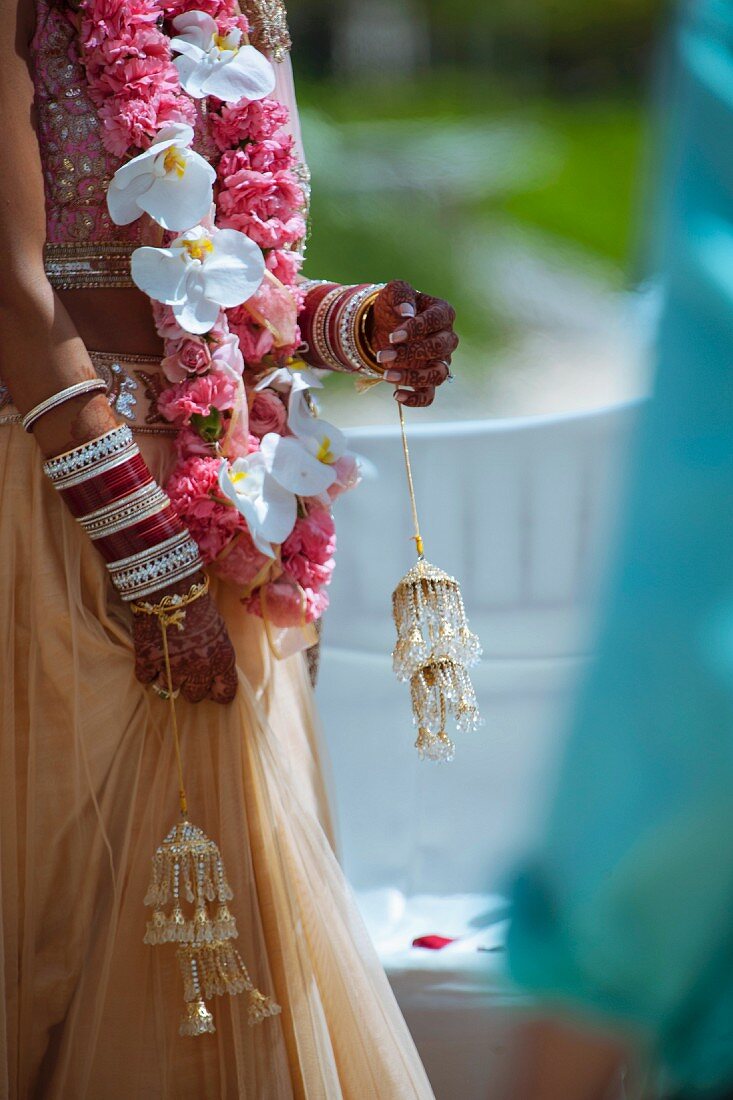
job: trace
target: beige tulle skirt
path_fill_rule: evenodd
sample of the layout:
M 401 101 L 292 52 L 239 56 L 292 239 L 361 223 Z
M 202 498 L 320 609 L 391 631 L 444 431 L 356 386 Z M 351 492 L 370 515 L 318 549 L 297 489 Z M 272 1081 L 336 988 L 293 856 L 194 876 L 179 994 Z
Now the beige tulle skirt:
M 176 773 L 165 704 L 135 681 L 127 611 L 110 589 L 102 561 L 44 477 L 36 444 L 17 426 L 0 427 L 0 569 L 0 656 L 3 692 L 0 725 L 0 831 L 2 960 L 4 995 L 0 1025 L 0 1096 L 94 1100 L 349 1098 L 371 1100 L 433 1096 L 420 1061 L 334 855 L 310 683 L 302 656 L 273 660 L 260 623 L 243 612 L 231 590 L 214 590 L 239 655 L 240 691 L 232 706 L 178 703 L 191 818 L 219 843 L 227 867 L 240 934 L 238 945 L 257 987 L 277 1001 L 283 1012 L 255 1027 L 248 1026 L 246 996 L 213 999 L 216 1034 L 181 1039 L 182 986 L 173 947 L 142 944 L 148 910 L 143 905 L 153 852 L 177 818 Z M 171 443 L 149 434 L 138 441 L 152 469 L 162 479 L 171 458 Z

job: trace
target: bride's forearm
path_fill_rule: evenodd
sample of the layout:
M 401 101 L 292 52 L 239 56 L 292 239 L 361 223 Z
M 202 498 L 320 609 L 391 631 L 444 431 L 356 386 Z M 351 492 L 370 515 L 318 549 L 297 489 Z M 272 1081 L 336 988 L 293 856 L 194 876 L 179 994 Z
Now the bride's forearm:
M 71 319 L 47 281 L 37 279 L 31 287 L 6 286 L 0 299 L 0 330 L 4 334 L 0 349 L 0 375 L 21 414 L 25 414 L 45 400 L 78 382 L 95 379 L 96 375 L 87 351 Z M 42 415 L 33 426 L 33 433 L 44 455 L 54 455 L 93 439 L 114 427 L 117 421 L 104 394 L 94 393 L 81 395 Z

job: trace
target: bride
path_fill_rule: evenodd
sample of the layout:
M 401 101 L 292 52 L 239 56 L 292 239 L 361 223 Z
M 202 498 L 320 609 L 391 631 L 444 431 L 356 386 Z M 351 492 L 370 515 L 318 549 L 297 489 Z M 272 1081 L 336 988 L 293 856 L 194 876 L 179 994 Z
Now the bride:
M 310 394 L 323 368 L 387 379 L 405 406 L 427 406 L 446 377 L 456 341 L 451 307 L 402 283 L 348 287 L 303 280 L 299 273 L 308 191 L 290 72 L 285 14 L 278 2 L 253 0 L 243 16 L 232 0 L 86 0 L 78 8 L 45 0 L 4 0 L 0 49 L 2 277 L 0 281 L 0 564 L 0 659 L 5 690 L 0 725 L 1 934 L 4 996 L 0 1034 L 0 1092 L 4 1097 L 113 1098 L 406 1098 L 432 1095 L 424 1071 L 335 859 L 305 650 L 324 606 L 334 547 L 330 502 L 357 480 L 341 433 L 318 419 Z M 215 939 L 151 945 L 168 937 L 183 896 L 150 893 L 157 912 L 144 909 L 153 854 L 176 820 L 178 777 L 170 700 L 173 695 L 191 821 L 220 847 L 233 897 L 191 882 L 180 888 Z M 170 621 L 163 618 L 166 597 L 178 599 Z M 223 941 L 237 922 L 236 953 Z

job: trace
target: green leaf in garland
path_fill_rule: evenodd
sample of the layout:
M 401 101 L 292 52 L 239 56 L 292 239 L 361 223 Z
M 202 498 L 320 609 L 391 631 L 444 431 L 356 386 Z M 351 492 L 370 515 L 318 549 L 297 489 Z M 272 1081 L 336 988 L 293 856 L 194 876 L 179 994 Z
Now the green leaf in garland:
M 220 411 L 215 406 L 210 406 L 208 415 L 196 414 L 192 414 L 190 418 L 190 423 L 193 429 L 205 443 L 215 443 L 220 439 L 224 433 L 224 425 L 223 418 Z

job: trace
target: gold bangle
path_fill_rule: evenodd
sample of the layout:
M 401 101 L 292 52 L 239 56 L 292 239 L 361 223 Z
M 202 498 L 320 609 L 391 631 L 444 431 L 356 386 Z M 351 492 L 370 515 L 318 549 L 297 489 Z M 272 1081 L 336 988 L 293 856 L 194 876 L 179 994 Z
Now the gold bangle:
M 354 338 L 358 349 L 365 362 L 374 370 L 382 374 L 384 369 L 377 359 L 375 351 L 367 334 L 367 322 L 370 310 L 379 296 L 382 288 L 376 289 L 361 303 L 354 322 Z
M 152 615 L 158 618 L 162 626 L 167 627 L 173 625 L 177 626 L 179 630 L 183 629 L 186 612 L 186 607 L 207 594 L 209 590 L 209 577 L 205 576 L 204 581 L 193 583 L 187 594 L 171 594 L 164 596 L 156 605 L 146 601 L 134 602 L 130 604 L 133 614 L 144 615 Z

